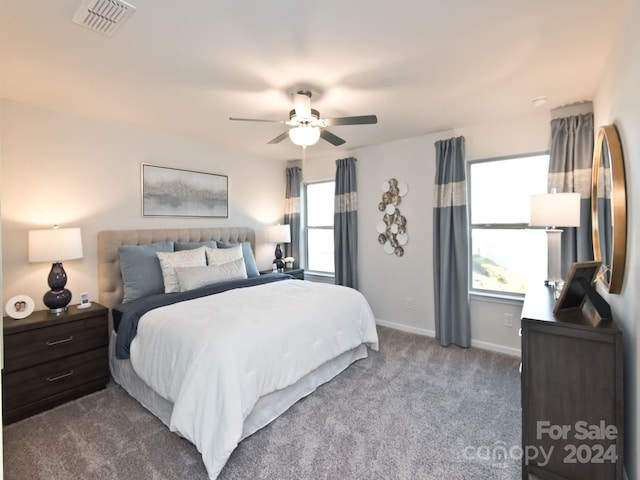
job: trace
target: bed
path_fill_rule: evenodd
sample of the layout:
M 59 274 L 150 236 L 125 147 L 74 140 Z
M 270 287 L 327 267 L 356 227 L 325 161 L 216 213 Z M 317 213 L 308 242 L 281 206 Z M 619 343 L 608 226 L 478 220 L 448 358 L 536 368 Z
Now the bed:
M 238 443 L 279 416 L 296 402 L 336 376 L 355 361 L 367 357 L 369 349 L 378 350 L 378 339 L 373 315 L 367 302 L 359 292 L 349 288 L 294 279 L 286 274 L 260 275 L 255 264 L 255 233 L 250 227 L 231 228 L 158 229 L 142 230 L 109 230 L 98 233 L 99 301 L 110 309 L 110 368 L 113 379 L 173 431 L 192 442 L 202 455 L 209 477 L 215 480 Z

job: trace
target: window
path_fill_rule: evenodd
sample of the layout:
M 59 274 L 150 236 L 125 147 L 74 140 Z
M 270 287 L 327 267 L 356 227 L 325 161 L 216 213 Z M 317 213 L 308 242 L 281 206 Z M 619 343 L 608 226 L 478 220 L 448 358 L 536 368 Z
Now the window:
M 530 197 L 535 194 L 546 193 L 549 156 L 545 154 L 473 162 L 469 164 L 470 253 L 472 271 L 471 286 L 472 291 L 505 294 L 524 294 L 529 279 L 541 279 L 545 277 L 547 263 L 546 252 L 546 237 L 543 229 L 528 228 L 530 203 Z
M 335 182 L 330 182 L 312 183 L 306 185 L 306 225 L 307 269 L 314 272 L 334 274 L 334 214 L 335 192 Z

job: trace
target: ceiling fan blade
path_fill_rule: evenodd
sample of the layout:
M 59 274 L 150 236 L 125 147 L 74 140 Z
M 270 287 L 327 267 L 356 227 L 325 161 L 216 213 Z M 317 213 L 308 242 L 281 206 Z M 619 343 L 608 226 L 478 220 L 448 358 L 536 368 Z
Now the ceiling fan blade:
M 327 126 L 346 125 L 371 124 L 377 124 L 377 115 L 365 115 L 363 116 L 356 116 L 325 119 Z
M 271 123 L 278 123 L 283 124 L 286 122 L 282 121 L 274 120 L 259 119 L 241 118 L 233 117 L 229 117 L 229 120 L 238 121 L 262 122 Z
M 337 146 L 341 145 L 345 143 L 345 140 L 339 137 L 325 129 L 322 129 L 320 133 L 321 138 L 322 138 L 335 146 Z
M 285 139 L 288 138 L 289 134 L 289 131 L 287 130 L 281 134 L 270 141 L 269 140 L 268 144 L 275 144 L 279 143 Z

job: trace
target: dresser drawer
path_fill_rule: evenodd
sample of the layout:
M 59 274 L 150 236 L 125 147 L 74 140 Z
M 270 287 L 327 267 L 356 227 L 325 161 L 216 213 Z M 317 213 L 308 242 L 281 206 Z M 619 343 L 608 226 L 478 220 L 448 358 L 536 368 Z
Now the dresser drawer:
M 99 379 L 104 378 L 107 383 L 109 373 L 108 366 L 108 347 L 103 347 L 91 351 L 67 357 L 11 373 L 5 373 L 3 377 L 3 405 L 6 412 L 13 409 L 78 387 Z
M 12 334 L 4 334 L 5 366 L 4 370 L 7 373 L 22 369 L 107 345 L 108 341 L 107 322 L 104 315 L 34 329 Z

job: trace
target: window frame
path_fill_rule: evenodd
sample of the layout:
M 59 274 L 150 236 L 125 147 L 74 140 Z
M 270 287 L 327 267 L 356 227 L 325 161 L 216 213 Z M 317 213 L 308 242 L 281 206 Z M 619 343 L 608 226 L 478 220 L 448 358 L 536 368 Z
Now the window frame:
M 471 172 L 471 167 L 476 164 L 502 161 L 539 156 L 550 156 L 550 150 L 488 158 L 466 161 L 466 192 L 468 201 L 467 206 L 468 211 L 467 215 L 468 235 L 468 266 L 469 270 L 468 283 L 468 291 L 471 296 L 485 297 L 520 301 L 524 300 L 525 293 L 515 292 L 509 292 L 487 289 L 475 288 L 473 285 L 473 248 L 472 239 L 473 229 L 492 230 L 502 230 L 545 229 L 545 227 L 537 227 L 531 226 L 527 223 L 472 223 L 472 212 L 473 206 L 471 200 L 471 185 L 472 181 Z
M 333 278 L 335 275 L 335 265 L 334 267 L 334 271 L 329 271 L 313 270 L 309 269 L 309 235 L 308 233 L 310 228 L 316 230 L 335 230 L 335 224 L 328 226 L 317 226 L 309 227 L 308 222 L 309 215 L 308 210 L 309 205 L 308 198 L 309 198 L 307 190 L 310 185 L 326 184 L 333 183 L 335 191 L 335 179 L 331 179 L 329 180 L 320 180 L 304 183 L 304 214 L 303 221 L 304 243 L 304 262 L 305 272 L 313 275 Z M 335 242 L 334 244 L 334 252 L 335 250 Z M 335 205 L 333 209 L 335 210 Z

